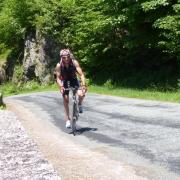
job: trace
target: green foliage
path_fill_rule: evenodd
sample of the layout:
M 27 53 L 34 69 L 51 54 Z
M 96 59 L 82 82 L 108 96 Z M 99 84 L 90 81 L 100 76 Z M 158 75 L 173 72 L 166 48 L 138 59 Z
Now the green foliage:
M 12 52 L 11 51 L 10 49 L 5 49 L 7 48 L 3 45 L 5 44 L 0 44 L 0 67 L 5 67 L 5 66 L 7 59 L 8 55 Z
M 0 25 L 0 42 L 2 42 L 6 44 L 11 47 L 17 46 L 18 42 L 22 39 L 25 33 L 25 29 L 28 28 L 29 24 L 28 21 L 29 13 L 28 9 L 27 0 L 17 1 L 19 0 L 4 0 L 2 3 L 2 8 L 0 12 L 0 20 L 1 18 Z
M 4 94 L 4 95 L 8 96 L 6 95 L 12 95 L 19 94 L 25 92 L 31 92 L 37 90 L 41 90 L 45 88 L 37 82 L 33 80 L 32 81 L 28 81 L 28 82 L 23 84 L 21 83 L 6 83 L 2 85 L 1 89 Z
M 147 1 L 141 4 L 142 7 L 144 11 L 146 11 L 155 10 L 160 7 L 169 5 L 169 3 L 170 5 L 169 0 L 150 0 L 152 1 Z
M 0 106 L 0 110 L 5 110 L 6 108 L 6 106 Z
M 179 82 L 177 83 L 179 90 L 180 88 L 180 79 L 176 80 Z
M 1 91 L 3 92 L 4 96 L 7 96 L 19 94 L 31 92 L 50 91 L 57 91 L 58 89 L 57 84 L 55 83 L 51 85 L 42 85 L 37 82 L 38 81 L 33 80 L 31 81 L 29 81 L 25 83 L 15 83 L 9 82 L 1 85 Z
M 5 46 L 2 42 L 0 45 L 0 54 L 2 54 L 5 50 Z
M 16 83 L 17 82 L 21 82 L 23 78 L 23 71 L 24 73 L 23 66 L 21 65 L 16 65 L 14 69 L 14 74 Z
M 113 88 L 113 86 L 114 88 L 113 83 L 111 79 L 109 79 L 104 83 L 104 87 L 111 88 Z
M 131 81 L 135 84 L 139 84 L 140 87 L 143 84 L 159 86 L 160 80 L 165 87 L 167 82 L 174 82 L 175 84 L 172 88 L 177 87 L 177 78 L 179 78 L 179 58 L 180 46 L 179 42 L 180 30 L 180 6 L 177 0 L 170 1 L 168 0 L 103 0 L 47 0 L 4 0 L 0 2 L 0 43 L 13 48 L 18 48 L 26 35 L 38 29 L 41 33 L 52 36 L 62 46 L 66 46 L 70 47 L 86 72 L 89 79 L 93 80 L 102 79 L 102 83 L 108 86 L 119 83 L 120 80 L 127 84 Z M 142 77 L 147 73 L 151 75 L 147 77 Z M 126 76 L 129 76 L 129 81 L 127 80 Z
M 6 83 L 8 84 L 4 84 L 1 88 L 2 92 L 4 92 L 4 95 L 14 94 L 18 94 L 19 90 L 17 84 L 11 83 Z
M 25 91 L 29 90 L 33 90 L 31 91 L 38 89 L 40 85 L 37 83 L 39 82 L 37 82 L 33 80 L 34 81 L 29 81 L 23 85 L 21 90 Z
M 31 14 L 33 14 L 32 25 L 41 31 L 41 33 L 46 34 L 51 34 L 49 35 L 56 37 L 58 40 L 62 30 L 66 24 L 72 12 L 70 11 L 73 11 L 73 7 L 75 3 L 75 1 L 73 0 L 32 0 L 28 2 L 28 3 Z

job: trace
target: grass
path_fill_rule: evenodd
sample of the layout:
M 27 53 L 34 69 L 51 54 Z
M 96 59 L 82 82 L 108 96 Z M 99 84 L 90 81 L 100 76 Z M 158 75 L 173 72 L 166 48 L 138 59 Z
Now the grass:
M 12 83 L 8 83 L 1 85 L 0 91 L 4 93 L 3 94 L 5 97 L 8 96 L 20 94 L 35 92 L 39 92 L 48 91 L 56 90 L 58 89 L 56 84 L 48 85 L 40 85 L 36 82 L 35 81 L 32 81 L 28 82 L 22 86 L 19 83 L 19 85 Z
M 116 87 L 108 87 L 104 86 L 90 85 L 88 89 L 88 92 L 100 94 L 111 95 L 116 96 L 133 98 L 146 99 L 153 100 L 164 101 L 180 103 L 180 90 L 175 92 L 171 91 L 163 92 L 151 89 L 141 90 L 128 88 Z M 22 86 L 9 83 L 2 85 L 1 86 L 0 91 L 2 91 L 4 95 L 5 96 L 9 96 L 19 94 L 34 92 L 53 91 L 58 91 L 58 87 L 55 83 L 51 85 L 40 85 L 36 82 L 34 81 L 32 81 L 27 83 Z
M 153 100 L 164 101 L 180 103 L 180 90 L 175 92 L 169 92 L 171 91 L 163 92 L 151 89 L 141 90 L 128 88 L 116 87 L 112 88 L 99 86 L 90 86 L 90 92 L 101 94 L 111 95 L 116 96 L 126 97 L 133 98 L 146 99 Z

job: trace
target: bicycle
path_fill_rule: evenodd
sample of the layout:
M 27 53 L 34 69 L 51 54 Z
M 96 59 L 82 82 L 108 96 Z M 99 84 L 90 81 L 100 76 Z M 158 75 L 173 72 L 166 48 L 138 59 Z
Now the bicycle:
M 71 122 L 71 126 L 72 132 L 75 137 L 76 133 L 76 129 L 77 131 L 76 127 L 76 123 L 78 119 L 79 115 L 78 99 L 77 97 L 78 95 L 77 96 L 77 91 L 79 87 L 73 87 L 67 86 L 69 87 L 64 90 L 70 90 L 68 91 L 72 92 L 72 111 Z

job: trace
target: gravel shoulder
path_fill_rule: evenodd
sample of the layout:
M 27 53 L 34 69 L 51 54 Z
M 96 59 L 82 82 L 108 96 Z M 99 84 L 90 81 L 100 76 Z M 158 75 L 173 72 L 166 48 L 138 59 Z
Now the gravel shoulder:
M 13 112 L 6 110 L 0 110 L 0 179 L 52 179 L 59 180 L 61 179 L 51 164 L 47 161 L 39 150 L 35 141 L 30 138 L 27 134 L 21 123 L 17 117 Z
M 110 159 L 101 152 L 89 149 L 86 147 L 75 142 L 70 138 L 69 134 L 66 134 L 59 129 L 47 120 L 38 118 L 29 110 L 23 107 L 18 100 L 7 100 L 6 103 L 9 111 L 13 111 L 18 117 L 23 126 L 26 130 L 29 136 L 35 141 L 40 151 L 50 164 L 52 164 L 55 169 L 60 175 L 63 180 L 73 179 L 74 180 L 94 179 L 121 180 L 127 179 L 128 180 L 143 180 L 147 178 L 142 177 L 136 174 L 135 170 L 128 166 L 123 165 L 116 161 Z

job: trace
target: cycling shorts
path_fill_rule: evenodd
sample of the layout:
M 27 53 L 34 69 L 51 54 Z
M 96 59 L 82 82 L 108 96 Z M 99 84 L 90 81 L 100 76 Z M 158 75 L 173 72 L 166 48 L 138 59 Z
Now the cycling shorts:
M 80 84 L 78 79 L 76 78 L 68 80 L 62 80 L 62 83 L 65 89 L 68 88 L 68 84 L 70 87 L 76 88 L 74 87 L 79 88 L 80 86 Z M 63 94 L 63 97 L 65 95 L 69 95 L 69 90 L 65 90 Z

